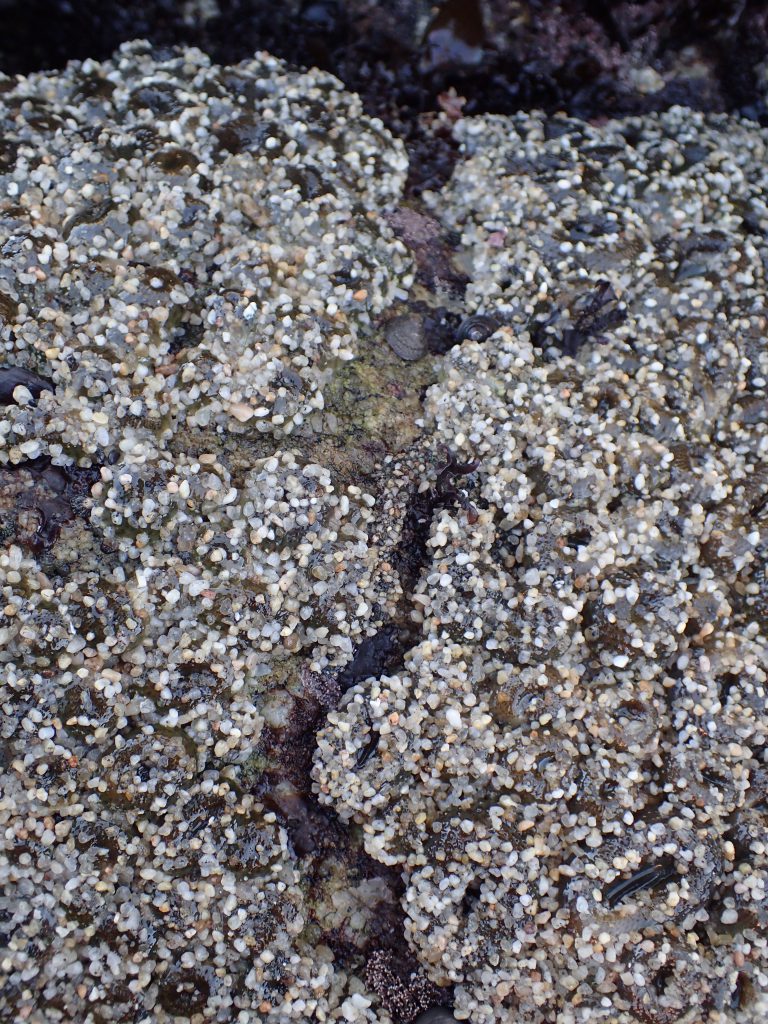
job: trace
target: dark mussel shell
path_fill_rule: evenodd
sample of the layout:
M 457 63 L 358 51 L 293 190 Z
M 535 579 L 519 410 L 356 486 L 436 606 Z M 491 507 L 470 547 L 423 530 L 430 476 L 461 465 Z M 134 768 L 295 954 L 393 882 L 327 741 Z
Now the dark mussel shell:
M 13 393 L 17 386 L 22 385 L 28 389 L 35 401 L 44 390 L 54 392 L 53 383 L 43 377 L 20 366 L 0 366 L 0 405 L 9 405 L 14 404 Z

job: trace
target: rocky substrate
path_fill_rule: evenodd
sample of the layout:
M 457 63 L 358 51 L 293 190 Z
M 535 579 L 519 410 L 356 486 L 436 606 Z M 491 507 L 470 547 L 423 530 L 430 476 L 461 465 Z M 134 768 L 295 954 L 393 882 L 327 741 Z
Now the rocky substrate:
M 749 122 L 679 109 L 594 126 L 562 116 L 462 117 L 459 108 L 440 115 L 460 156 L 450 181 L 415 208 L 402 204 L 409 164 L 402 145 L 326 72 L 294 72 L 267 55 L 223 69 L 196 50 L 158 54 L 139 42 L 106 61 L 0 83 L 0 582 L 1 586 L 0 1015 L 31 1021 L 410 1021 L 440 1004 L 479 1024 L 760 1022 L 768 1011 L 766 780 L 766 380 L 766 133 Z

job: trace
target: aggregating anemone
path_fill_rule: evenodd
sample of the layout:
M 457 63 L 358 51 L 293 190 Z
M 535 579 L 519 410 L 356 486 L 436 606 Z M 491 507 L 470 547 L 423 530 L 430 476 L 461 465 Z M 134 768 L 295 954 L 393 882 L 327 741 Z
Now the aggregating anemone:
M 467 287 L 458 342 L 433 362 L 417 442 L 356 479 L 327 457 L 338 414 L 325 400 L 347 363 L 386 343 L 376 317 L 410 297 L 412 261 L 391 227 L 407 170 L 403 147 L 326 73 L 292 71 L 266 55 L 223 69 L 195 50 L 158 54 L 139 42 L 110 60 L 0 83 L 0 332 L 8 394 L 0 426 L 1 1010 L 31 1021 L 371 1021 L 447 1020 L 651 1024 L 762 1020 L 768 1011 L 766 932 L 766 379 L 766 133 L 746 123 L 681 110 L 597 126 L 557 117 L 458 119 L 462 156 L 447 187 L 424 198 L 429 217 L 457 238 Z M 327 817 L 300 786 L 314 756 L 314 789 Z
M 457 1015 L 481 1022 L 672 1021 L 761 1020 L 768 1006 L 762 857 L 766 754 L 766 634 L 762 605 L 766 484 L 765 135 L 746 125 L 678 111 L 595 127 L 559 118 L 468 118 L 456 127 L 465 152 L 448 187 L 430 198 L 433 213 L 462 238 L 469 278 L 467 305 L 500 322 L 492 337 L 467 338 L 449 352 L 425 401 L 424 429 L 431 440 L 479 463 L 471 496 L 478 510 L 475 522 L 458 506 L 438 509 L 432 520 L 425 568 L 411 595 L 418 633 L 400 671 L 359 682 L 321 731 L 316 776 L 324 800 L 362 825 L 370 854 L 406 871 L 406 933 L 433 982 L 454 982 Z M 376 758 L 350 770 L 371 729 L 378 733 Z
M 328 937 L 336 928 L 352 950 L 378 904 L 395 901 L 387 877 L 335 854 L 333 835 L 310 835 L 304 792 L 272 771 L 290 735 L 293 761 L 301 761 L 296 718 L 321 715 L 332 687 L 321 683 L 391 611 L 399 583 L 379 565 L 367 541 L 373 496 L 313 459 L 313 439 L 334 431 L 322 392 L 338 368 L 355 355 L 373 316 L 409 285 L 410 260 L 383 217 L 401 190 L 407 166 L 402 147 L 326 74 L 290 72 L 269 56 L 221 69 L 196 50 L 162 55 L 133 43 L 106 63 L 72 64 L 65 73 L 1 81 L 0 318 L 6 408 L 0 428 L 2 752 L 2 1011 L 29 1021 L 171 1019 L 373 1020 L 361 983 L 335 967 Z M 306 857 L 315 847 L 336 887 L 308 886 Z

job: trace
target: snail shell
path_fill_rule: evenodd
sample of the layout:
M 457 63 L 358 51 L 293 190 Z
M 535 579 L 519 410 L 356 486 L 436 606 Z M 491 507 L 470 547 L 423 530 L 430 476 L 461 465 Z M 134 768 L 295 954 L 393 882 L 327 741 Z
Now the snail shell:
M 412 1024 L 458 1024 L 457 1020 L 450 1009 L 446 1007 L 433 1007 L 420 1015 Z
M 458 343 L 467 340 L 482 342 L 492 335 L 501 325 L 493 316 L 482 314 L 474 314 L 464 319 L 458 328 L 456 337 Z

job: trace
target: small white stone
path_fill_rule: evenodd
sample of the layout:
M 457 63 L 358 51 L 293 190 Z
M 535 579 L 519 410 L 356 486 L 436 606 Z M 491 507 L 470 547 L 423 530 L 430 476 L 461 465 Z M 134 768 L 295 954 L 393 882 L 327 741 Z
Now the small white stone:
M 255 414 L 253 407 L 245 403 L 240 402 L 238 403 L 233 403 L 229 408 L 230 413 L 240 422 L 244 423 L 249 421 Z
M 457 709 L 451 707 L 446 712 L 446 718 L 449 724 L 453 729 L 458 730 L 462 728 L 462 719 L 461 715 Z

